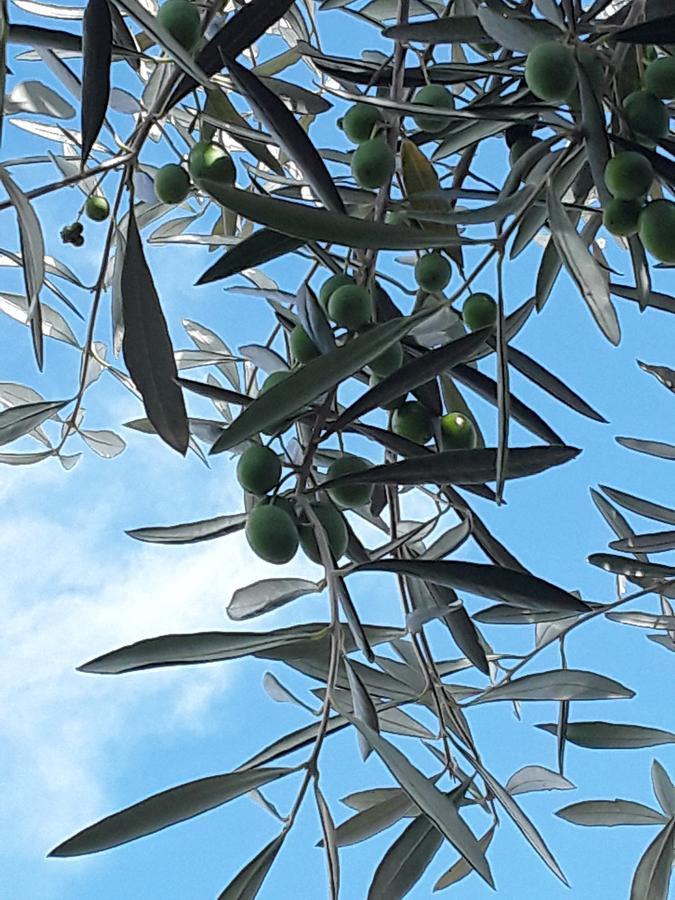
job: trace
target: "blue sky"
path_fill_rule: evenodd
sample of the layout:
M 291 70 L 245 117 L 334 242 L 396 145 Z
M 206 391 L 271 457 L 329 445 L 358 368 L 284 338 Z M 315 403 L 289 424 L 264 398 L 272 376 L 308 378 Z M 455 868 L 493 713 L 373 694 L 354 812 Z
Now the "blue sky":
M 124 535 L 124 528 L 186 521 L 241 509 L 233 462 L 221 455 L 208 470 L 192 455 L 183 461 L 155 439 L 116 427 L 142 411 L 113 379 L 102 378 L 86 396 L 87 427 L 122 430 L 129 447 L 119 458 L 105 462 L 86 450 L 72 473 L 52 461 L 33 468 L 0 470 L 0 550 L 4 565 L 0 601 L 3 623 L 0 766 L 5 775 L 0 823 L 0 896 L 20 900 L 139 900 L 214 897 L 279 828 L 274 819 L 246 798 L 157 835 L 91 858 L 46 861 L 49 848 L 96 819 L 173 784 L 231 769 L 282 734 L 309 722 L 304 711 L 272 702 L 262 688 L 263 673 L 270 670 L 307 701 L 312 683 L 279 665 L 258 660 L 106 678 L 75 673 L 75 665 L 124 643 L 162 633 L 232 628 L 223 611 L 234 588 L 281 572 L 310 576 L 318 571 L 300 556 L 281 571 L 254 558 L 240 534 L 196 547 L 170 548 L 137 544 Z M 605 426 L 586 422 L 514 374 L 511 388 L 583 454 L 575 462 L 535 479 L 508 484 L 506 507 L 475 504 L 497 535 L 534 573 L 598 601 L 614 599 L 614 579 L 585 564 L 587 554 L 603 550 L 612 536 L 592 505 L 587 489 L 602 482 L 674 506 L 667 462 L 633 454 L 614 443 L 617 434 L 675 442 L 671 394 L 637 368 L 636 359 L 672 366 L 672 321 L 654 310 L 641 316 L 633 304 L 618 300 L 624 338 L 619 350 L 604 342 L 571 282 L 563 275 L 542 315 L 532 319 L 515 343 L 573 386 L 611 422 Z M 603 752 L 568 747 L 567 775 L 578 790 L 522 796 L 521 803 L 540 829 L 573 885 L 571 893 L 557 883 L 506 818 L 493 843 L 490 859 L 501 897 L 531 899 L 567 897 L 612 900 L 627 895 L 632 871 L 654 833 L 652 828 L 582 829 L 557 820 L 551 812 L 577 800 L 619 796 L 654 805 L 648 772 L 654 756 L 674 772 L 673 749 Z M 572 717 L 675 727 L 672 705 L 666 702 L 674 658 L 635 629 L 597 620 L 568 639 L 568 663 L 616 678 L 638 692 L 633 701 L 573 704 Z M 259 340 L 272 321 L 260 302 L 218 285 L 194 289 L 194 279 L 214 258 L 198 247 L 151 247 L 147 253 L 177 348 L 191 345 L 179 323 L 187 317 L 215 329 L 234 347 Z M 486 764 L 502 781 L 526 763 L 555 767 L 555 740 L 531 726 L 556 719 L 554 704 L 528 704 L 518 724 L 508 705 L 491 705 L 469 713 Z M 265 900 L 325 896 L 325 874 L 316 813 L 309 800 L 259 896 Z M 79 362 L 73 349 L 49 340 L 45 375 L 34 371 L 26 328 L 2 317 L 0 380 L 29 384 L 51 398 L 72 394 Z M 353 790 L 392 783 L 376 758 L 362 766 L 353 734 L 330 737 L 321 761 L 322 785 L 339 822 L 349 814 L 338 799 Z M 93 282 L 105 226 L 87 225 L 87 244 L 81 252 L 59 244 L 58 230 L 73 219 L 82 195 L 70 189 L 36 203 L 51 251 Z M 382 854 L 400 831 L 400 826 L 341 853 L 344 898 L 360 900 Z M 349 582 L 362 617 L 369 622 L 398 621 L 389 579 L 359 576 Z M 531 294 L 540 248 L 535 245 L 507 270 L 507 305 L 512 310 Z M 260 630 L 326 616 L 325 598 L 311 597 L 249 626 Z M 340 52 L 345 39 L 377 41 L 339 14 L 325 34 L 327 48 Z M 9 125 L 2 148 L 3 158 L 45 150 L 44 143 Z M 434 881 L 456 858 L 446 845 L 409 897 L 429 898 Z M 522 650 L 531 639 L 529 631 L 486 627 L 486 634 L 499 650 Z M 305 269 L 284 262 L 265 269 L 286 290 L 296 289 Z M 298 782 L 296 775 L 270 787 L 269 797 L 287 810 Z M 491 444 L 495 434 L 495 410 L 467 393 Z M 473 875 L 452 890 L 459 900 L 493 896 Z M 438 656 L 457 656 L 446 632 L 436 625 L 428 629 Z M 486 168 L 504 166 L 503 144 L 495 139 L 482 152 Z M 24 186 L 51 179 L 54 169 L 43 167 L 17 176 Z M 2 214 L 2 246 L 16 249 L 11 214 Z M 627 274 L 628 256 L 613 246 L 607 251 L 613 267 Z M 15 272 L 1 271 L 0 290 L 17 290 Z M 389 257 L 387 267 L 410 284 L 410 270 Z M 325 147 L 336 134 L 323 124 L 312 134 Z M 418 764 L 431 774 L 429 755 L 421 756 L 403 739 Z M 108 310 L 105 306 L 98 337 L 109 343 Z M 672 275 L 656 273 L 657 287 L 672 291 Z M 495 274 L 488 272 L 476 286 L 493 291 Z M 559 665 L 553 650 L 541 658 L 542 669 Z M 514 425 L 513 443 L 536 442 Z M 478 550 L 465 545 L 460 558 L 481 560 Z M 36 68 L 16 66 L 20 78 L 38 77 Z M 473 811 L 467 818 L 479 830 L 489 823 Z M 73 297 L 86 311 L 89 295 L 74 290 Z M 656 610 L 654 597 L 636 603 L 636 608 Z M 146 162 L 167 162 L 154 148 Z M 486 605 L 468 596 L 470 611 Z M 636 530 L 655 530 L 643 519 Z

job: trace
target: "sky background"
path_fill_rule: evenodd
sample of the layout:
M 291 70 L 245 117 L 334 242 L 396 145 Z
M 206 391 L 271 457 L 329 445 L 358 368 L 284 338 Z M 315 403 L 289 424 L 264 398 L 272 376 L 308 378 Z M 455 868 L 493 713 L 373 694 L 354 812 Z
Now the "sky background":
M 305 711 L 271 701 L 261 684 L 269 670 L 308 702 L 313 683 L 278 664 L 255 660 L 106 677 L 76 673 L 76 665 L 126 643 L 164 633 L 242 628 L 226 619 L 224 608 L 236 587 L 285 573 L 315 578 L 319 571 L 300 555 L 286 567 L 270 567 L 253 556 L 241 534 L 189 548 L 136 544 L 123 530 L 146 525 L 177 523 L 241 510 L 233 460 L 222 454 L 207 468 L 192 454 L 183 460 L 155 438 L 117 427 L 143 411 L 114 379 L 103 377 L 86 395 L 86 427 L 120 430 L 129 446 L 118 459 L 103 461 L 72 438 L 72 452 L 85 451 L 74 471 L 65 472 L 55 459 L 31 468 L 0 468 L 0 528 L 2 647 L 0 655 L 0 765 L 3 799 L 0 810 L 0 898 L 10 900 L 181 900 L 215 896 L 278 830 L 278 822 L 247 798 L 122 848 L 82 859 L 45 859 L 50 848 L 91 822 L 173 784 L 230 770 L 279 736 L 312 721 Z M 613 537 L 594 508 L 587 489 L 602 483 L 675 506 L 670 463 L 629 452 L 614 443 L 616 434 L 675 442 L 672 395 L 637 368 L 635 360 L 674 366 L 671 317 L 617 299 L 623 331 L 622 347 L 614 350 L 602 339 L 572 283 L 563 275 L 542 315 L 533 317 L 514 343 L 568 382 L 611 422 L 604 426 L 583 420 L 514 373 L 511 388 L 571 444 L 585 449 L 577 461 L 533 479 L 508 484 L 503 508 L 477 500 L 476 507 L 497 536 L 535 574 L 596 600 L 614 600 L 614 579 L 584 562 Z M 553 811 L 575 801 L 619 796 L 654 805 L 648 774 L 653 757 L 675 772 L 673 749 L 602 752 L 567 747 L 567 776 L 578 790 L 521 796 L 520 802 L 547 840 L 573 887 L 560 886 L 505 816 L 489 853 L 500 897 L 524 900 L 628 897 L 632 869 L 655 832 L 652 828 L 583 829 L 554 818 Z M 672 657 L 638 630 L 598 620 L 568 638 L 568 664 L 616 678 L 637 692 L 633 701 L 573 704 L 571 717 L 672 727 Z M 232 348 L 262 340 L 273 321 L 260 300 L 238 296 L 228 282 L 194 289 L 194 280 L 214 259 L 202 247 L 149 247 L 148 256 L 177 349 L 190 347 L 180 319 L 196 320 L 220 333 Z M 531 726 L 556 719 L 555 704 L 524 704 L 522 721 L 517 723 L 508 704 L 487 705 L 468 714 L 486 765 L 502 782 L 527 763 L 555 767 L 555 740 Z M 321 835 L 315 809 L 309 799 L 259 895 L 264 900 L 326 896 L 324 857 L 313 845 Z M 29 384 L 51 399 L 72 395 L 79 371 L 76 351 L 48 340 L 45 374 L 35 372 L 26 328 L 4 317 L 0 321 L 0 381 Z M 329 737 L 321 760 L 322 786 L 339 823 L 350 813 L 338 800 L 353 790 L 392 784 L 377 758 L 361 764 L 353 733 Z M 80 251 L 60 244 L 57 231 L 74 218 L 82 196 L 71 188 L 36 203 L 50 251 L 92 283 L 106 227 L 86 223 L 87 243 Z M 377 863 L 403 826 L 399 825 L 364 843 L 341 851 L 343 897 L 362 900 Z M 359 576 L 349 579 L 352 593 L 364 621 L 400 624 L 393 579 Z M 380 46 L 373 29 L 364 30 L 343 14 L 319 19 L 328 51 Z M 534 245 L 507 269 L 507 307 L 512 311 L 531 295 L 541 247 Z M 327 598 L 312 596 L 243 627 L 262 630 L 327 617 Z M 2 149 L 2 159 L 59 148 L 8 125 Z M 531 643 L 529 629 L 484 627 L 497 650 L 521 651 Z M 456 856 L 446 844 L 410 897 L 422 900 Z M 305 264 L 283 262 L 265 268 L 284 290 L 296 290 Z M 492 140 L 481 151 L 480 170 L 498 172 L 506 165 L 502 141 Z M 474 875 L 452 889 L 458 900 L 481 900 L 493 893 Z M 311 133 L 320 145 L 346 147 L 329 114 Z M 491 444 L 497 420 L 493 408 L 466 393 Z M 299 780 L 294 776 L 270 786 L 268 796 L 287 810 Z M 445 630 L 434 624 L 428 629 L 438 658 L 458 656 Z M 13 171 L 24 188 L 54 178 L 53 166 Z M 17 249 L 12 215 L 1 216 L 2 248 Z M 388 254 L 386 269 L 411 285 L 411 270 Z M 405 738 L 400 743 L 430 775 L 431 760 Z M 612 245 L 609 262 L 627 276 L 629 258 Z M 0 290 L 19 290 L 16 272 L 0 271 Z M 43 78 L 35 63 L 16 65 L 17 78 Z M 97 337 L 109 343 L 109 311 L 105 303 Z M 466 817 L 481 834 L 489 821 L 472 810 Z M 655 280 L 660 290 L 672 291 L 672 275 L 660 271 Z M 540 656 L 541 669 L 558 667 L 556 651 Z M 146 162 L 169 162 L 166 152 L 151 147 Z M 513 444 L 537 442 L 514 424 Z M 86 311 L 90 296 L 73 288 L 72 299 Z M 494 271 L 478 281 L 477 289 L 494 290 Z M 458 558 L 483 559 L 469 542 Z M 654 597 L 633 606 L 656 612 Z M 636 530 L 650 531 L 659 526 L 636 520 Z M 482 683 L 462 672 L 458 683 Z M 470 611 L 486 604 L 467 596 Z M 208 407 L 187 399 L 196 414 Z

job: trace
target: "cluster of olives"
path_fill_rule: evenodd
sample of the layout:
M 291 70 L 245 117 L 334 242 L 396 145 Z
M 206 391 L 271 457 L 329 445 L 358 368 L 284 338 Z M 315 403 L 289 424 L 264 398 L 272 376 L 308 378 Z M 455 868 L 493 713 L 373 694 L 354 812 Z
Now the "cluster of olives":
M 182 203 L 188 195 L 192 181 L 198 186 L 203 179 L 207 179 L 225 184 L 233 184 L 236 177 L 236 171 L 231 155 L 219 145 L 205 141 L 199 141 L 189 150 L 187 170 L 179 164 L 166 164 L 158 170 L 155 176 L 154 187 L 157 198 L 162 202 L 168 204 Z M 178 2 L 183 4 L 184 0 L 169 0 L 169 3 Z
M 386 122 L 379 108 L 373 105 L 361 102 L 353 105 L 339 123 L 348 139 L 358 145 L 351 158 L 351 171 L 356 181 L 361 187 L 369 189 L 378 189 L 388 182 L 394 174 L 396 163 L 395 153 L 386 141 Z M 418 90 L 413 98 L 415 103 L 442 109 L 454 109 L 454 100 L 452 94 L 440 84 L 429 84 Z M 420 114 L 413 117 L 417 126 L 427 132 L 436 133 L 444 130 L 449 125 L 448 118 L 429 114 Z
M 245 533 L 250 547 L 263 560 L 277 565 L 289 562 L 300 547 L 312 562 L 321 563 L 321 558 L 312 523 L 293 499 L 291 494 L 276 494 L 281 476 L 281 464 L 279 458 L 270 448 L 257 445 L 249 448 L 240 456 L 237 467 L 237 478 L 243 489 L 259 498 L 247 518 Z M 374 490 L 371 484 L 328 487 L 326 498 L 311 501 L 310 506 L 325 531 L 331 553 L 337 561 L 346 553 L 348 542 L 348 530 L 342 509 L 358 508 L 370 502 Z M 367 460 L 350 454 L 341 454 L 329 465 L 326 478 L 332 480 L 347 474 L 364 471 L 371 466 Z
M 83 226 L 80 222 L 76 222 L 63 227 L 60 232 L 61 241 L 65 244 L 71 244 L 78 247 L 82 246 L 84 243 Z
M 603 223 L 611 233 L 620 236 L 639 234 L 643 246 L 660 262 L 675 263 L 675 203 L 662 199 L 645 202 L 654 179 L 654 171 L 650 161 L 641 153 L 634 151 L 620 151 L 608 162 L 604 174 L 606 186 L 613 198 L 606 206 L 603 213 Z

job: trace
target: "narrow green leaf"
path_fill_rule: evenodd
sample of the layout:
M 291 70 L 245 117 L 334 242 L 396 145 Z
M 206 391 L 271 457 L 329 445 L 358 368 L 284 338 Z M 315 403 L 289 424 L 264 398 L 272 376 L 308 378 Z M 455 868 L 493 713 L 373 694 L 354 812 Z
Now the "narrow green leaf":
M 406 793 L 399 789 L 381 789 L 389 792 L 380 800 L 376 800 L 372 805 L 362 809 L 339 825 L 336 830 L 336 840 L 337 846 L 346 846 L 361 842 L 387 829 L 404 817 L 416 814 L 419 810 Z
M 449 587 L 492 599 L 499 599 L 514 606 L 537 610 L 553 610 L 580 614 L 589 611 L 588 605 L 570 593 L 534 575 L 494 565 L 449 561 L 405 560 L 385 560 L 359 565 L 356 571 L 383 571 L 404 574 Z
M 621 539 L 610 542 L 609 546 L 613 549 L 621 551 L 644 553 L 656 553 L 663 552 L 675 549 L 675 530 L 669 530 L 660 532 L 640 534 L 638 535 L 632 534 Z
M 105 818 L 83 830 L 59 845 L 49 853 L 49 857 L 69 857 L 99 852 L 143 837 L 215 808 L 241 795 L 295 771 L 288 768 L 270 768 L 235 772 L 198 779 L 161 792 Z
M 446 230 L 440 231 L 422 230 L 405 226 L 391 225 L 357 218 L 291 201 L 276 199 L 204 179 L 203 186 L 224 208 L 232 210 L 252 221 L 282 233 L 305 241 L 310 240 L 323 241 L 354 248 L 378 250 L 410 250 L 473 243 L 470 239 L 450 238 Z
M 617 799 L 609 800 L 584 801 L 570 805 L 556 812 L 557 816 L 575 824 L 587 826 L 648 825 L 653 825 L 665 823 L 668 819 L 657 811 L 640 803 L 627 800 Z
M 675 734 L 664 730 L 637 725 L 610 723 L 599 721 L 586 721 L 567 723 L 566 740 L 578 746 L 593 749 L 633 749 L 675 743 Z M 557 734 L 557 725 L 552 723 L 536 725 L 536 727 L 553 735 Z
M 478 697 L 467 702 L 468 706 L 503 700 L 533 701 L 542 700 L 554 700 L 558 701 L 579 700 L 629 699 L 636 693 L 614 680 L 585 670 L 560 669 L 523 676 L 487 689 Z
M 675 818 L 671 818 L 669 822 L 650 844 L 638 864 L 632 881 L 630 900 L 668 900 L 669 888 L 673 858 L 673 844 L 675 833 Z
M 659 458 L 671 460 L 675 460 L 675 445 L 663 442 L 648 440 L 623 437 L 615 437 L 618 444 L 630 450 Z
M 176 383 L 177 373 L 173 351 L 167 326 L 150 270 L 146 261 L 133 207 L 130 209 L 126 246 L 121 276 L 121 285 L 124 325 L 123 354 L 131 377 L 142 396 L 148 419 L 164 441 L 183 455 L 187 452 L 189 440 L 189 427 L 182 392 Z
M 338 213 L 344 213 L 344 204 L 322 158 L 312 143 L 309 137 L 288 108 L 254 73 L 242 66 L 233 57 L 225 57 L 229 75 L 235 86 L 255 111 L 257 119 L 273 134 L 288 156 L 298 167 L 318 198 L 322 200 L 326 207 Z
M 84 166 L 97 139 L 105 118 L 110 92 L 110 68 L 112 56 L 112 20 L 108 0 L 87 0 L 83 21 L 82 51 L 83 55 L 82 80 L 81 125 L 82 144 L 81 149 L 81 164 Z
M 395 40 L 419 42 L 436 44 L 485 42 L 489 39 L 478 18 L 474 16 L 454 15 L 429 21 L 415 22 L 391 26 L 384 29 L 382 33 L 383 37 Z
M 286 832 L 282 832 L 257 854 L 237 875 L 234 879 L 218 896 L 218 900 L 254 900 L 258 893 L 283 843 Z
M 228 617 L 235 622 L 253 618 L 278 608 L 300 597 L 323 591 L 323 583 L 309 581 L 304 579 L 282 578 L 260 580 L 234 592 L 227 608 Z
M 567 385 L 529 356 L 509 345 L 508 352 L 508 362 L 522 374 L 559 401 L 582 415 L 595 421 L 607 424 L 607 420 L 587 403 Z
M 367 689 L 355 668 L 351 665 L 349 660 L 345 660 L 345 667 L 350 690 L 353 710 L 355 717 L 379 734 L 380 727 L 377 713 L 372 699 L 369 694 Z M 358 733 L 361 756 L 364 761 L 368 758 L 372 749 L 366 739 Z
M 45 421 L 52 417 L 70 401 L 44 401 L 19 405 L 10 407 L 0 412 L 0 446 L 9 443 L 31 432 Z
M 440 848 L 443 840 L 442 834 L 426 816 L 417 816 L 406 828 L 386 852 L 377 868 L 368 892 L 367 900 L 400 900 L 408 894 L 421 878 Z
M 607 275 L 590 253 L 571 222 L 553 186 L 550 183 L 547 191 L 547 201 L 552 238 L 569 273 L 577 285 L 600 329 L 610 342 L 615 345 L 619 344 L 621 336 L 618 318 L 611 300 Z
M 6 47 L 8 40 L 10 28 L 8 17 L 7 4 L 7 0 L 0 0 L 0 146 L 2 141 L 6 75 L 7 70 L 6 59 Z
M 133 529 L 126 532 L 130 537 L 143 542 L 166 544 L 190 544 L 218 538 L 243 529 L 246 522 L 246 513 L 241 513 L 228 516 L 220 516 L 205 520 L 170 526 L 161 526 Z
M 639 24 L 614 32 L 613 36 L 617 41 L 633 44 L 666 44 L 675 43 L 675 14 L 650 19 Z
M 457 862 L 452 865 L 436 882 L 433 889 L 435 893 L 459 882 L 472 873 L 472 869 L 462 857 Z M 484 853 L 486 852 L 491 842 L 495 832 L 495 827 L 493 826 L 479 839 L 479 844 Z
M 675 567 L 638 561 L 617 555 L 605 553 L 598 553 L 588 556 L 589 563 L 613 574 L 623 575 L 631 579 L 636 578 L 647 578 L 666 579 L 675 577 Z
M 497 448 L 477 448 L 470 450 L 453 450 L 421 455 L 395 463 L 372 467 L 362 472 L 341 476 L 325 483 L 330 486 L 361 483 L 384 484 L 456 484 L 460 485 L 481 484 L 487 481 L 495 481 Z M 530 476 L 567 462 L 579 455 L 579 449 L 562 446 L 537 446 L 511 449 L 505 468 L 505 478 L 510 479 Z
M 282 234 L 269 228 L 261 228 L 231 248 L 201 275 L 196 284 L 201 285 L 221 280 L 249 268 L 255 268 L 267 262 L 293 252 L 304 245 L 305 240 Z
M 490 886 L 495 887 L 489 865 L 476 838 L 458 814 L 456 806 L 449 797 L 436 788 L 432 781 L 420 773 L 397 748 L 364 723 L 349 717 L 390 771 L 396 780 L 412 800 L 444 836 Z
M 336 831 L 334 821 L 327 803 L 319 787 L 317 780 L 314 779 L 314 792 L 324 837 L 323 844 L 326 849 L 326 856 L 328 869 L 330 893 L 331 900 L 338 900 L 340 885 L 340 871 L 338 847 L 336 841 Z
M 31 330 L 34 351 L 39 370 L 43 368 L 43 315 L 39 297 L 45 276 L 45 251 L 43 234 L 39 219 L 25 194 L 12 179 L 6 168 L 0 165 L 0 180 L 15 210 L 17 216 L 21 254 L 21 258 L 23 262 L 22 271 L 28 302 L 26 313 L 26 321 Z
M 342 346 L 311 361 L 294 372 L 285 380 L 266 391 L 247 407 L 211 448 L 211 453 L 223 452 L 294 414 L 361 368 L 405 335 L 416 324 L 417 318 L 412 316 L 379 325 Z
M 220 30 L 214 35 L 197 55 L 197 64 L 207 76 L 212 76 L 223 68 L 225 57 L 235 57 L 253 44 L 286 13 L 293 4 L 293 0 L 251 0 L 246 5 L 237 9 L 236 13 L 228 18 Z M 185 76 L 178 85 L 170 101 L 169 106 L 175 105 L 195 88 L 197 83 L 194 79 Z
M 510 777 L 505 787 L 510 794 L 514 795 L 531 792 L 558 790 L 569 790 L 575 787 L 570 781 L 558 773 L 537 765 L 532 765 L 521 768 Z
M 675 525 L 675 509 L 663 506 L 616 489 L 601 484 L 600 487 L 607 496 L 622 507 L 647 518 L 662 522 L 669 524 Z
M 387 403 L 424 384 L 442 372 L 450 369 L 459 362 L 464 362 L 471 358 L 484 342 L 490 329 L 483 329 L 474 333 L 466 335 L 441 347 L 410 360 L 367 391 L 341 414 L 337 419 L 325 432 L 325 436 L 337 431 L 341 431 L 346 425 L 370 411 Z

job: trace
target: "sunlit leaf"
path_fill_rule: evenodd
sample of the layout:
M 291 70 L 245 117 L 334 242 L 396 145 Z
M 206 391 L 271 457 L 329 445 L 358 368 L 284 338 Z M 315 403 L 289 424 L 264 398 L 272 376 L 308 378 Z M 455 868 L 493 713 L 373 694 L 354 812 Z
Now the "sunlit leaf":
M 613 679 L 587 671 L 571 669 L 560 669 L 523 676 L 487 689 L 478 697 L 468 702 L 468 706 L 504 700 L 534 701 L 541 700 L 589 700 L 628 699 L 634 696 L 634 692 Z
M 588 721 L 586 722 L 568 722 L 566 729 L 566 740 L 578 746 L 595 749 L 633 749 L 675 743 L 675 734 L 664 730 L 637 725 L 610 723 L 599 721 Z M 557 734 L 557 726 L 553 724 L 538 724 L 537 727 L 553 735 Z

